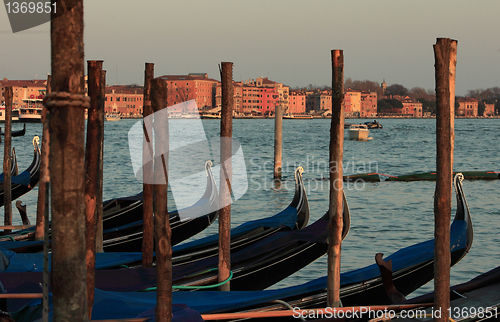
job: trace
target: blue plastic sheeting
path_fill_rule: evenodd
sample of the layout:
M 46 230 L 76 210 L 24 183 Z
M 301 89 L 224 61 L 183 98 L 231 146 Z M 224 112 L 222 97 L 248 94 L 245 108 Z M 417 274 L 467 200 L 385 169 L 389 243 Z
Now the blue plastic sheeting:
M 289 206 L 279 213 L 271 217 L 261 219 L 247 222 L 235 228 L 231 229 L 231 237 L 246 233 L 260 227 L 278 228 L 285 226 L 291 229 L 295 227 L 297 219 L 297 209 L 293 207 Z M 176 251 L 184 251 L 187 249 L 194 247 L 201 247 L 218 242 L 218 234 L 214 234 L 197 240 L 172 247 L 174 256 Z
M 17 272 L 32 272 L 43 271 L 43 253 L 20 253 L 18 254 L 12 251 L 6 250 L 0 250 L 9 259 L 9 263 L 4 272 L 6 273 Z M 140 262 L 142 259 L 142 253 L 96 253 L 96 269 L 104 269 L 116 267 L 125 264 L 135 262 Z M 49 266 L 51 262 L 49 253 Z
M 16 176 L 12 176 L 11 178 L 11 182 L 12 184 L 29 185 L 30 183 L 31 176 L 30 172 L 27 170 Z M 0 183 L 3 183 L 4 181 L 4 173 L 0 174 Z
M 173 304 L 184 304 L 201 314 L 221 312 L 228 310 L 238 310 L 252 305 L 256 305 L 277 299 L 295 296 L 311 292 L 326 290 L 326 277 L 322 277 L 301 285 L 275 290 L 228 292 L 207 291 L 187 292 L 173 292 Z M 149 310 L 154 310 L 156 303 L 156 292 L 107 292 L 96 289 L 92 319 L 116 319 L 136 317 Z M 393 271 L 396 271 L 431 262 L 434 256 L 434 239 L 399 250 L 384 260 L 392 260 Z M 341 287 L 347 287 L 350 285 L 381 277 L 377 264 L 373 264 L 366 267 L 347 272 L 341 274 Z M 450 246 L 451 251 L 467 248 L 467 225 L 465 221 L 454 221 L 451 227 L 450 238 L 453 242 Z M 41 304 L 39 300 L 30 303 L 30 307 Z

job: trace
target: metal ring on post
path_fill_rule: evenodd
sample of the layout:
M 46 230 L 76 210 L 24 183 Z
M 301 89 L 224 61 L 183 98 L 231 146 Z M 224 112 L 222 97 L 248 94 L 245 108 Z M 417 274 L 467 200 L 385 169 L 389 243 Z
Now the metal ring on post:
M 66 107 L 68 106 L 75 107 L 90 108 L 90 97 L 86 96 L 82 94 L 78 94 L 63 92 L 53 92 L 48 94 L 44 98 L 44 104 L 47 108 L 58 107 Z

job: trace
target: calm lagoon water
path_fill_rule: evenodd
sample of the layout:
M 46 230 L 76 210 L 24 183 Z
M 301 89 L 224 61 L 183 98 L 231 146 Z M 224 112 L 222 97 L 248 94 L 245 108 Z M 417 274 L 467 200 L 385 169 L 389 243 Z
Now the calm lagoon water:
M 285 183 L 281 189 L 274 189 L 272 177 L 274 119 L 259 120 L 233 120 L 233 136 L 240 141 L 245 158 L 248 187 L 246 193 L 232 204 L 232 225 L 236 226 L 246 221 L 275 214 L 288 205 L 293 195 L 293 172 L 296 166 L 303 165 L 311 213 L 311 223 L 322 216 L 328 208 L 328 181 L 314 181 L 328 175 L 327 168 L 330 128 L 330 120 L 283 120 L 283 162 Z M 388 255 L 403 247 L 433 238 L 433 196 L 436 182 L 390 182 L 368 183 L 345 186 L 346 193 L 352 216 L 351 229 L 342 246 L 342 271 L 353 269 L 372 264 L 376 253 L 381 252 Z M 397 175 L 431 171 L 435 170 L 435 119 L 388 119 L 380 121 L 385 128 L 370 131 L 371 142 L 344 141 L 344 174 L 375 172 L 391 175 Z M 499 252 L 500 226 L 497 222 L 500 217 L 500 180 L 488 181 L 464 181 L 464 188 L 474 224 L 474 241 L 470 253 L 451 270 L 452 284 L 461 283 L 500 264 Z M 470 171 L 477 170 L 500 171 L 499 162 L 500 119 L 457 119 L 455 123 L 456 134 L 454 171 Z M 104 198 L 121 197 L 135 194 L 142 190 L 142 184 L 135 178 L 128 146 L 128 130 L 140 120 L 123 120 L 119 122 L 105 122 Z M 13 138 L 12 146 L 16 148 L 20 172 L 28 166 L 32 158 L 31 140 L 34 135 L 41 135 L 41 124 L 28 124 L 26 137 Z M 305 268 L 277 284 L 273 288 L 298 284 L 326 274 L 326 255 Z M 35 222 L 37 188 L 20 199 L 27 204 L 30 218 Z M 201 120 L 208 138 L 219 136 L 220 124 L 218 120 Z M 218 229 L 215 223 L 195 238 L 215 233 Z M 432 282 L 415 293 L 419 294 L 432 289 Z M 193 120 L 179 120 L 187 130 Z M 14 223 L 19 225 L 20 219 L 14 209 Z M 14 124 L 13 129 L 21 128 L 21 124 Z M 175 206 L 172 197 L 168 205 Z

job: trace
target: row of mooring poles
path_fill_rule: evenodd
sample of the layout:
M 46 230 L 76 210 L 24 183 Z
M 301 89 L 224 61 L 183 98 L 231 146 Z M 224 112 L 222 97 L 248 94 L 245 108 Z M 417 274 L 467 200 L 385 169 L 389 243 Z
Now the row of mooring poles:
M 437 107 L 436 124 L 436 168 L 437 176 L 434 203 L 435 225 L 434 279 L 435 295 L 434 310 L 438 310 L 442 313 L 441 317 L 434 317 L 434 321 L 446 322 L 449 318 L 450 294 L 450 266 L 451 262 L 450 245 L 450 224 L 452 196 L 454 134 L 455 77 L 456 69 L 457 41 L 446 38 L 438 38 L 434 46 L 435 62 L 436 102 Z

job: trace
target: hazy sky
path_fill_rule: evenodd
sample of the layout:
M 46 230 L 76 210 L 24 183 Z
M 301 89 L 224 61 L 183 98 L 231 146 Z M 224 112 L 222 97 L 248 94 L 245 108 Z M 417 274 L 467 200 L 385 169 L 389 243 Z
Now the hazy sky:
M 344 50 L 345 76 L 357 80 L 385 81 L 389 84 L 400 84 L 410 89 L 416 86 L 434 90 L 434 60 L 433 45 L 438 37 L 458 39 L 458 55 L 456 87 L 456 95 L 465 95 L 467 90 L 500 86 L 500 0 L 471 1 L 467 0 L 341 0 L 253 0 L 249 1 L 229 0 L 140 1 L 120 0 L 84 1 L 85 31 L 85 60 L 104 60 L 108 84 L 143 84 L 144 62 L 155 63 L 155 76 L 205 71 L 212 78 L 219 79 L 218 64 L 224 61 L 234 62 L 233 80 L 244 80 L 263 76 L 290 86 L 331 85 L 331 49 Z M 4 6 L 0 11 L 0 78 L 19 79 L 45 78 L 50 71 L 50 23 L 18 33 L 12 33 Z

